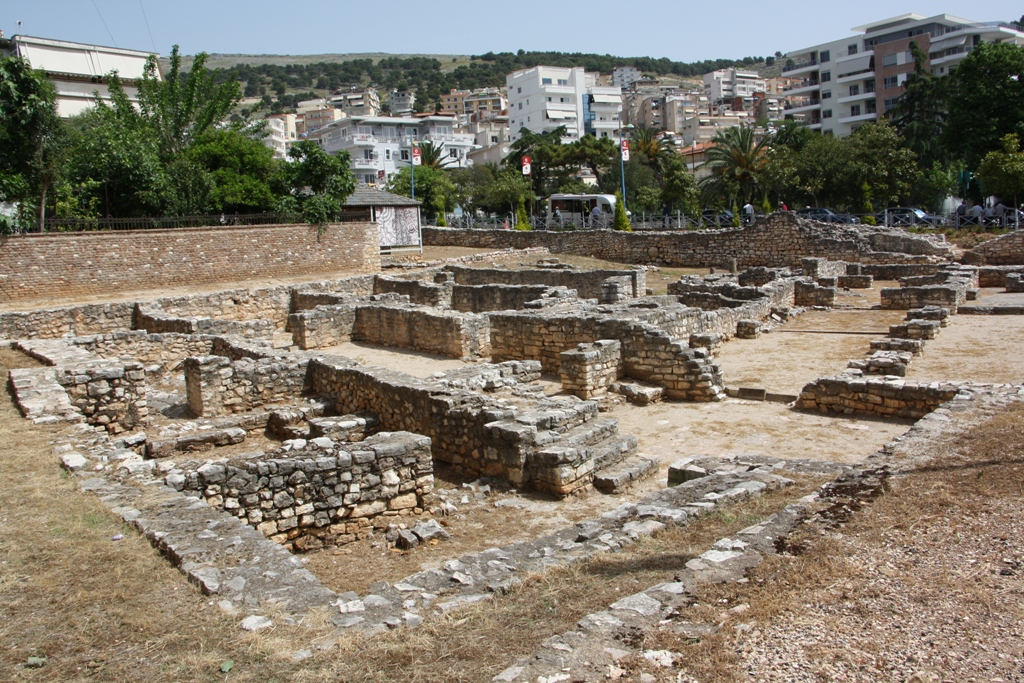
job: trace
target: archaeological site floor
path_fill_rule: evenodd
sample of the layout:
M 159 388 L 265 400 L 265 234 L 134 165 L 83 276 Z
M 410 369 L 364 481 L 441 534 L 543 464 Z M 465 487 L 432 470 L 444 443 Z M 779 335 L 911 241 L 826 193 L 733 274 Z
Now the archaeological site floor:
M 918 681 L 1024 679 L 1019 650 L 1024 603 L 1024 547 L 1020 533 L 1024 360 L 1017 347 L 1024 323 L 1015 277 L 1024 266 L 961 266 L 939 244 L 887 233 L 862 243 L 844 234 L 841 249 L 766 267 L 643 266 L 568 254 L 444 246 L 425 249 L 424 263 L 331 280 L 270 280 L 191 292 L 172 288 L 129 297 L 91 295 L 42 308 L 8 305 L 0 313 L 0 369 L 9 374 L 9 396 L 0 406 L 0 629 L 0 668 L 10 680 L 455 681 Z

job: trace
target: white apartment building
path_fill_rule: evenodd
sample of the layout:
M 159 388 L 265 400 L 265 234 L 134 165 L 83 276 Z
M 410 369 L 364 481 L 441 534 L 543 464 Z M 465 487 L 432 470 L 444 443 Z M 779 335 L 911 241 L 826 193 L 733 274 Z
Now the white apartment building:
M 53 82 L 57 92 L 56 103 L 59 116 L 67 118 L 79 114 L 95 104 L 96 92 L 103 100 L 109 100 L 108 77 L 111 72 L 116 71 L 128 96 L 133 102 L 137 102 L 137 89 L 134 82 L 143 76 L 146 60 L 154 53 L 25 36 L 15 35 L 8 39 L 0 38 L 0 57 L 17 56 L 24 58 L 34 69 L 43 71 Z M 162 77 L 159 68 L 155 74 L 158 79 Z
M 344 149 L 351 154 L 352 170 L 358 180 L 367 184 L 383 184 L 392 175 L 411 163 L 411 150 L 414 143 L 427 142 L 442 143 L 450 161 L 446 166 L 452 168 L 469 166 L 468 153 L 475 148 L 474 135 L 455 132 L 456 119 L 445 116 L 428 116 L 420 118 L 396 117 L 348 117 L 327 125 L 311 135 L 325 151 L 335 154 Z
M 267 117 L 265 129 L 268 135 L 264 138 L 264 144 L 273 150 L 275 159 L 285 159 L 292 145 L 298 138 L 296 122 L 297 116 L 293 114 L 280 114 Z
M 621 92 L 619 88 L 598 85 L 597 74 L 587 74 L 582 67 L 570 68 L 539 66 L 507 74 L 507 79 L 509 123 L 512 141 L 518 140 L 521 128 L 540 133 L 549 131 L 564 125 L 567 130 L 566 142 L 574 141 L 588 133 L 601 137 L 617 135 L 622 107 Z
M 766 81 L 757 72 L 729 68 L 714 71 L 703 75 L 704 90 L 705 94 L 713 104 L 719 104 L 725 102 L 730 102 L 736 98 L 752 98 L 756 92 L 766 92 Z
M 613 87 L 623 89 L 627 88 L 633 83 L 643 79 L 643 74 L 638 68 L 631 66 L 616 67 L 613 71 L 611 83 Z
M 946 75 L 981 42 L 1009 42 L 1024 46 L 1024 34 L 1001 22 L 980 23 L 946 14 L 927 17 L 917 14 L 907 14 L 853 28 L 857 35 L 786 53 L 782 76 L 801 79 L 787 90 L 786 118 L 793 118 L 824 134 L 846 136 L 865 122 L 878 120 L 880 114 L 894 105 L 903 91 L 903 85 L 915 67 L 909 44 L 914 41 L 928 56 L 925 68 L 938 77 Z
M 416 99 L 414 91 L 404 91 L 392 90 L 389 95 L 389 104 L 391 116 L 397 116 L 410 115 L 413 111 Z
M 381 106 L 378 92 L 372 88 L 368 89 L 335 94 L 330 97 L 329 104 L 335 108 L 341 110 L 349 117 L 362 116 L 380 116 Z

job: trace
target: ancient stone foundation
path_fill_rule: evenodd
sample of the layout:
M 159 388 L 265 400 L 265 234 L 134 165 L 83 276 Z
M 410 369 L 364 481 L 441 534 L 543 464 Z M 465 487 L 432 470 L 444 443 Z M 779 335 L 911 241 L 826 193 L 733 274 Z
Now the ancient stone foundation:
M 855 375 L 842 375 L 837 377 L 820 378 L 804 387 L 796 404 L 799 409 L 847 415 L 862 414 L 915 419 L 923 417 L 957 395 L 959 386 L 951 383 L 929 383 L 921 384 L 897 379 L 860 377 Z

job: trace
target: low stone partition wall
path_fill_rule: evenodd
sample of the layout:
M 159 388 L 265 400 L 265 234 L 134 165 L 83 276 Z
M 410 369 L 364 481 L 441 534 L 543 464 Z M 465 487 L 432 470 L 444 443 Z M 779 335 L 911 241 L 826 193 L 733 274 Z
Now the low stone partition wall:
M 168 482 L 176 489 L 202 497 L 210 506 L 236 516 L 268 537 L 292 550 L 305 551 L 329 545 L 341 545 L 366 538 L 378 518 L 386 524 L 396 518 L 421 513 L 432 501 L 433 469 L 429 439 L 411 432 L 378 433 L 357 444 L 337 444 L 323 437 L 305 443 L 299 448 L 282 449 L 254 457 L 209 463 L 168 477 Z
M 702 348 L 690 348 L 688 339 L 684 341 L 674 340 L 660 330 L 651 326 L 640 325 L 638 331 L 643 333 L 630 336 L 623 342 L 623 374 L 629 377 L 665 387 L 664 395 L 671 399 L 700 402 L 721 401 L 725 396 L 723 375 L 720 366 L 713 362 L 709 352 Z
M 803 258 L 800 263 L 803 276 L 817 280 L 821 278 L 836 278 L 847 275 L 847 263 L 843 261 L 830 261 L 825 258 Z
M 148 422 L 145 375 L 142 364 L 134 361 L 113 361 L 99 360 L 85 364 L 57 367 L 56 381 L 64 388 L 76 410 L 84 415 L 87 423 L 105 428 L 108 432 L 116 434 L 143 426 Z
M 729 229 L 676 232 L 649 232 L 627 233 L 609 230 L 558 232 L 436 228 L 424 227 L 422 233 L 424 245 L 488 248 L 510 248 L 547 247 L 552 253 L 568 253 L 619 262 L 681 267 L 718 267 L 733 258 L 740 269 L 755 266 L 798 267 L 803 257 L 820 257 L 836 261 L 868 263 L 928 263 L 938 259 L 949 260 L 954 256 L 952 246 L 930 236 L 913 234 L 901 229 L 879 226 L 822 224 L 802 219 L 792 212 L 778 212 L 749 226 Z
M 356 303 L 337 305 L 319 305 L 311 310 L 302 310 L 289 316 L 289 327 L 292 335 L 293 343 L 301 349 L 309 349 L 328 348 L 351 340 L 356 320 Z
M 451 284 L 443 279 L 441 283 L 430 283 L 417 279 L 405 279 L 378 275 L 375 279 L 373 293 L 378 294 L 392 293 L 407 297 L 411 303 L 431 307 L 447 307 L 451 305 L 452 295 Z
M 737 274 L 737 282 L 742 287 L 759 287 L 769 283 L 783 278 L 792 276 L 791 270 L 787 268 L 769 268 L 762 266 L 749 268 Z
M 1007 292 L 1014 293 L 1024 293 L 1024 274 L 1018 273 L 1007 274 L 1005 281 L 1005 288 Z
M 870 275 L 877 281 L 897 281 L 905 277 L 927 275 L 934 275 L 949 264 L 930 263 L 924 264 L 878 263 L 872 264 L 859 264 L 859 274 Z
M 450 291 L 450 307 L 457 311 L 479 313 L 507 310 L 523 310 L 527 302 L 538 300 L 549 294 L 554 288 L 544 285 L 513 285 L 492 284 L 488 285 L 454 285 Z
M 630 291 L 625 294 L 631 298 L 643 297 L 646 293 L 646 271 L 641 269 L 619 270 L 578 270 L 574 268 L 539 268 L 514 270 L 498 269 L 471 268 L 463 266 L 446 266 L 446 270 L 454 274 L 455 285 L 542 285 L 550 287 L 562 287 L 575 290 L 580 298 L 601 300 L 603 293 L 602 285 L 610 278 L 627 278 L 631 284 Z
M 928 306 L 936 306 L 947 307 L 954 310 L 966 301 L 967 285 L 936 285 L 917 287 L 883 288 L 880 293 L 881 299 L 881 308 L 889 310 L 903 310 Z
M 187 357 L 209 355 L 214 351 L 214 337 L 207 335 L 178 334 L 174 333 L 160 334 L 151 334 L 145 331 L 134 331 L 122 331 L 106 334 L 69 338 L 68 343 L 86 350 L 96 356 L 109 359 L 129 357 L 138 361 L 147 367 L 157 365 L 161 366 L 159 372 L 165 373 L 179 366 Z
M 276 403 L 293 403 L 310 389 L 307 377 L 308 356 L 289 355 L 255 360 L 246 357 L 233 362 L 229 358 L 215 355 L 194 357 L 185 360 L 185 374 L 187 405 L 193 415 L 199 417 L 216 417 L 251 411 L 256 408 Z
M 874 279 L 872 275 L 842 275 L 836 278 L 837 287 L 851 289 L 868 289 L 872 287 Z
M 981 266 L 977 268 L 978 276 L 978 285 L 981 287 L 1006 287 L 1006 279 L 1011 274 L 1024 274 L 1024 266 Z
M 929 320 L 911 319 L 899 324 L 890 325 L 889 330 L 889 336 L 893 338 L 930 340 L 936 337 L 943 322 L 937 319 Z
M 983 243 L 971 250 L 964 253 L 961 260 L 964 264 L 977 265 L 1024 265 L 1024 230 L 1017 230 Z
M 487 316 L 441 309 L 389 304 L 357 306 L 351 339 L 392 347 L 416 350 L 459 359 L 485 357 L 490 355 L 490 336 Z
M 275 331 L 275 325 L 271 320 L 263 319 L 235 321 L 206 318 L 188 318 L 178 317 L 156 309 L 144 309 L 137 303 L 133 319 L 133 327 L 152 333 L 175 333 L 191 335 L 199 334 L 212 335 L 232 335 L 247 338 L 272 339 Z
M 952 383 L 916 383 L 898 379 L 866 378 L 852 374 L 821 378 L 804 386 L 796 405 L 797 409 L 818 411 L 827 414 L 862 414 L 901 418 L 920 419 L 957 395 L 960 385 Z
M 599 340 L 592 344 L 581 344 L 575 349 L 560 353 L 561 364 L 559 373 L 563 392 L 572 394 L 584 399 L 589 399 L 607 392 L 608 388 L 618 377 L 622 369 L 621 344 L 618 340 Z
M 819 285 L 816 281 L 796 281 L 794 288 L 794 305 L 801 307 L 834 307 L 838 291 L 836 287 L 828 287 Z

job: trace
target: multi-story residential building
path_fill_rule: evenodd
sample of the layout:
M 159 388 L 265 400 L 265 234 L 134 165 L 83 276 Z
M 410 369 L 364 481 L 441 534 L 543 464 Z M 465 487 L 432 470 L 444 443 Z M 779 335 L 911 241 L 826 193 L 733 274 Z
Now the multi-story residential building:
M 729 68 L 714 71 L 703 75 L 704 90 L 705 94 L 713 104 L 733 101 L 736 97 L 747 98 L 752 98 L 756 92 L 765 92 L 767 87 L 764 79 L 755 71 L 751 71 Z
M 826 134 L 845 136 L 867 121 L 874 121 L 899 98 L 908 75 L 916 69 L 909 44 L 914 41 L 927 56 L 923 68 L 936 76 L 945 76 L 980 42 L 1009 42 L 1024 46 L 1024 34 L 1007 24 L 997 22 L 981 23 L 945 14 L 928 17 L 916 14 L 906 14 L 851 29 L 859 35 L 789 52 L 784 59 L 783 76 L 801 79 L 787 91 L 786 118 L 792 118 Z
M 381 106 L 378 92 L 373 87 L 363 90 L 354 90 L 347 92 L 341 92 L 333 94 L 329 101 L 331 106 L 342 111 L 349 117 L 362 116 L 379 116 L 381 112 Z
M 690 145 L 694 142 L 701 143 L 710 142 L 717 134 L 725 129 L 738 126 L 752 126 L 755 121 L 754 117 L 748 112 L 736 111 L 726 111 L 722 113 L 708 113 L 699 109 L 696 114 L 684 117 L 679 123 L 678 130 L 674 131 L 678 140 L 684 145 Z
M 154 53 L 17 35 L 7 39 L 0 37 L 0 57 L 17 56 L 24 58 L 33 68 L 44 72 L 55 85 L 58 114 L 62 117 L 74 116 L 95 105 L 97 92 L 101 99 L 109 100 L 108 79 L 111 72 L 117 72 L 127 95 L 133 102 L 137 102 L 136 81 L 143 76 L 146 61 Z M 158 79 L 162 77 L 158 68 L 153 75 Z
M 499 116 L 508 108 L 508 100 L 499 88 L 476 90 L 464 99 L 464 113 L 472 119 L 481 121 Z M 506 117 L 505 124 L 506 128 L 508 123 Z
M 523 128 L 536 132 L 547 132 L 564 125 L 567 131 L 565 142 L 577 141 L 583 135 L 589 133 L 602 137 L 610 137 L 618 133 L 622 106 L 620 89 L 609 86 L 599 86 L 597 74 L 587 74 L 582 67 L 569 68 L 538 66 L 514 72 L 506 77 L 508 96 L 509 123 L 513 142 L 520 137 L 519 131 Z
M 643 74 L 638 68 L 631 66 L 621 66 L 614 69 L 612 74 L 611 85 L 618 88 L 623 89 L 627 88 L 632 84 L 643 79 Z
M 677 93 L 666 95 L 662 118 L 664 130 L 678 134 L 687 126 L 686 122 L 700 114 L 710 115 L 710 106 L 708 97 L 701 92 L 692 93 Z
M 314 109 L 300 109 L 296 123 L 297 134 L 301 137 L 307 137 L 316 131 L 333 122 L 341 119 L 346 118 L 346 114 L 341 110 L 326 106 L 322 106 Z
M 414 144 L 429 142 L 443 145 L 449 159 L 448 168 L 469 166 L 467 155 L 475 146 L 474 135 L 454 132 L 457 120 L 452 117 L 432 115 L 419 118 L 403 117 L 347 117 L 329 124 L 309 136 L 317 141 L 324 150 L 334 155 L 344 149 L 351 154 L 353 172 L 360 181 L 369 184 L 383 184 L 390 176 L 411 163 L 411 150 Z
M 507 115 L 497 115 L 483 120 L 471 120 L 463 131 L 474 135 L 476 148 L 468 153 L 468 158 L 474 165 L 491 163 L 498 164 L 510 153 L 510 135 Z
M 404 91 L 392 90 L 389 95 L 389 104 L 391 116 L 399 116 L 410 115 L 413 111 L 416 99 L 415 91 Z
M 274 151 L 274 159 L 285 159 L 292 145 L 298 138 L 297 125 L 296 127 L 297 118 L 296 114 L 279 114 L 267 117 L 266 128 L 267 135 L 264 139 L 264 144 Z
M 460 90 L 452 88 L 448 94 L 442 94 L 440 98 L 441 106 L 439 113 L 444 115 L 455 116 L 462 116 L 465 112 L 465 108 L 464 103 L 466 98 L 473 93 L 469 90 Z

